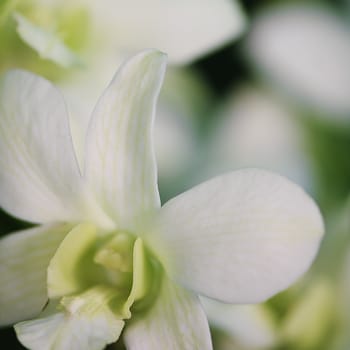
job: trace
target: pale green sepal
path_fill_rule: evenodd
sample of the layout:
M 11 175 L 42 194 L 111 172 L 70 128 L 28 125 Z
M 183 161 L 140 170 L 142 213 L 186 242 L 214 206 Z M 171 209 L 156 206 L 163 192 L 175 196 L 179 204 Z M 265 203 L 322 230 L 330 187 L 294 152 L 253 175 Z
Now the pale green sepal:
M 139 313 L 139 318 L 135 314 L 126 328 L 124 339 L 128 350 L 146 350 L 150 349 L 155 350 L 208 350 L 212 349 L 211 339 L 207 319 L 198 299 L 195 295 L 176 285 L 164 276 L 163 277 L 160 290 L 154 303 L 150 308 L 143 313 Z
M 101 206 L 109 216 L 114 218 L 119 229 L 136 232 L 143 223 L 144 217 L 160 208 L 160 201 L 157 184 L 157 173 L 152 135 L 156 102 L 164 76 L 166 63 L 166 55 L 156 50 L 146 50 L 129 59 L 119 70 L 95 107 L 87 133 L 86 142 L 85 174 L 87 182 Z
M 38 26 L 23 16 L 18 13 L 14 13 L 13 17 L 14 17 L 17 23 L 17 31 L 22 40 L 37 52 L 42 58 L 51 60 L 57 64 L 67 68 L 74 66 L 80 65 L 81 61 L 77 55 L 70 49 L 66 46 L 57 33 L 50 32 Z
M 24 320 L 38 315 L 44 306 L 48 299 L 46 287 L 46 271 L 50 261 L 60 243 L 72 227 L 69 225 L 53 225 L 51 224 L 13 233 L 5 237 L 0 240 L 0 278 L 1 282 L 0 287 L 0 326 Z
M 109 303 L 116 294 L 115 290 L 108 287 L 98 286 L 78 296 L 63 298 L 60 305 L 52 313 L 47 316 L 43 313 L 43 317 L 35 320 L 22 322 L 14 326 L 18 337 L 22 344 L 32 350 L 75 350 L 79 349 L 90 350 L 102 350 L 106 345 L 117 341 L 124 326 L 124 322 L 116 317 L 109 307 Z
M 97 233 L 96 228 L 90 224 L 79 224 L 67 235 L 58 248 L 56 253 L 50 262 L 47 275 L 47 282 L 48 294 L 50 298 L 55 298 L 79 292 L 84 288 L 86 288 L 88 281 L 83 278 L 84 274 L 84 271 L 89 270 L 87 273 L 93 272 L 92 259 L 83 259 L 88 254 L 90 246 L 91 248 L 96 241 Z

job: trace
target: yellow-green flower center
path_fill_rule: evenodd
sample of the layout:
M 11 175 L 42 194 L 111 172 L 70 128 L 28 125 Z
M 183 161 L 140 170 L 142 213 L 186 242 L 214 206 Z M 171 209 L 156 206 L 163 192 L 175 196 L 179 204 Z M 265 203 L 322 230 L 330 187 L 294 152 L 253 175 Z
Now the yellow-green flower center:
M 51 300 L 60 300 L 60 307 L 69 312 L 80 309 L 80 305 L 84 305 L 83 310 L 93 310 L 107 307 L 120 319 L 126 319 L 131 317 L 130 309 L 134 304 L 138 311 L 150 305 L 155 295 L 161 274 L 161 270 L 157 262 L 144 246 L 142 240 L 127 232 L 121 231 L 112 232 L 107 234 L 99 234 L 94 226 L 86 224 L 81 224 L 74 228 L 64 239 L 50 263 L 48 270 L 48 293 Z
M 133 247 L 136 239 L 129 234 L 124 232 L 113 233 L 111 238 L 100 247 L 96 251 L 93 258 L 93 261 L 103 267 L 106 278 L 106 283 L 111 284 L 121 289 L 130 288 L 132 283 L 133 259 Z

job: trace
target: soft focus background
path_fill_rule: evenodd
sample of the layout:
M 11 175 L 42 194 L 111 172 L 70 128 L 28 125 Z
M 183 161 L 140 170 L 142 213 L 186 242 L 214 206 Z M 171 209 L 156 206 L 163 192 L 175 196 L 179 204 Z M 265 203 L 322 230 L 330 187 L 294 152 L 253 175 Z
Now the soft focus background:
M 31 70 L 57 83 L 67 100 L 72 119 L 71 130 L 77 134 L 75 149 L 80 153 L 88 117 L 98 97 L 124 58 L 142 48 L 157 47 L 169 54 L 169 67 L 159 103 L 155 132 L 155 144 L 158 158 L 160 191 L 163 202 L 193 185 L 220 173 L 244 167 L 260 167 L 280 173 L 301 185 L 318 202 L 325 219 L 327 233 L 315 263 L 308 273 L 288 290 L 257 306 L 227 306 L 202 299 L 211 323 L 215 349 L 260 350 L 346 350 L 350 348 L 350 64 L 350 0 L 311 1 L 254 0 L 189 0 L 185 1 L 139 0 L 68 1 L 64 0 L 1 0 L 0 5 L 0 72 L 16 67 Z M 0 231 L 2 235 L 29 226 L 0 212 Z M 7 349 L 24 349 L 17 341 L 11 328 L 0 330 L 1 347 L 5 344 Z M 122 343 L 109 347 L 123 349 Z

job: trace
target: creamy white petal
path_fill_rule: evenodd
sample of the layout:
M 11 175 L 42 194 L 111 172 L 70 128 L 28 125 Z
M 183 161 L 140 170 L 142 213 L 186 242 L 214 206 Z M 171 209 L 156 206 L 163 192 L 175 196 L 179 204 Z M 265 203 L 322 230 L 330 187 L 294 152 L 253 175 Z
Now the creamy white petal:
M 164 74 L 166 62 L 166 55 L 155 50 L 146 50 L 133 57 L 122 66 L 99 101 L 94 111 L 88 132 L 86 143 L 86 156 L 85 173 L 87 181 L 94 192 L 98 201 L 110 217 L 115 220 L 119 228 L 133 230 L 140 217 L 158 208 L 160 203 L 157 185 L 157 173 L 152 140 L 152 133 L 156 102 Z
M 179 350 L 208 350 L 212 349 L 210 333 L 206 316 L 197 297 L 190 292 L 174 284 L 164 276 L 161 285 L 161 289 L 154 303 L 148 311 L 144 314 L 134 315 L 127 327 L 124 336 L 124 340 L 128 350 Z
M 56 350 L 75 350 L 79 349 L 94 350 L 103 350 L 107 344 L 115 342 L 118 339 L 125 322 L 120 320 L 101 316 L 90 320 L 86 318 L 77 316 L 68 317 L 63 313 L 56 313 L 49 317 L 32 321 L 18 323 L 15 327 L 17 335 L 21 343 L 32 350 L 41 350 L 45 349 Z
M 49 305 L 49 310 L 45 310 L 39 318 L 32 320 L 19 323 L 14 326 L 18 337 L 22 344 L 32 350 L 75 350 L 79 349 L 94 350 L 100 350 L 104 349 L 106 345 L 117 341 L 124 326 L 124 321 L 118 319 L 105 303 L 104 296 L 99 293 L 97 289 L 73 297 L 63 298 L 63 301 L 56 307 Z
M 0 325 L 10 324 L 31 317 L 35 316 L 41 311 L 48 299 L 46 285 L 46 271 L 50 260 L 53 256 L 58 246 L 70 229 L 70 225 L 47 225 L 17 232 L 5 237 L 0 240 L 0 278 L 1 282 L 0 289 Z
M 256 169 L 246 169 L 217 177 L 194 188 L 169 201 L 161 210 L 158 229 L 149 241 L 158 255 L 170 276 L 183 285 L 197 292 L 222 301 L 234 303 L 248 303 L 259 302 L 286 288 L 307 270 L 315 256 L 324 230 L 322 218 L 317 207 L 311 198 L 299 187 L 279 175 Z
M 137 0 L 109 0 L 107 1 L 91 1 L 91 14 L 96 23 L 96 30 L 100 32 L 104 28 L 105 45 L 108 44 L 117 51 L 128 52 L 148 47 L 156 47 L 168 54 L 170 62 L 184 64 L 236 38 L 245 28 L 245 18 L 237 0 L 184 0 L 172 1 L 150 0 L 146 2 Z
M 28 72 L 13 70 L 5 74 L 0 81 L 0 205 L 11 214 L 25 220 L 35 222 L 47 222 L 77 219 L 79 215 L 79 210 L 77 202 L 81 188 L 79 169 L 76 161 L 71 138 L 68 119 L 63 99 L 58 91 L 46 80 Z

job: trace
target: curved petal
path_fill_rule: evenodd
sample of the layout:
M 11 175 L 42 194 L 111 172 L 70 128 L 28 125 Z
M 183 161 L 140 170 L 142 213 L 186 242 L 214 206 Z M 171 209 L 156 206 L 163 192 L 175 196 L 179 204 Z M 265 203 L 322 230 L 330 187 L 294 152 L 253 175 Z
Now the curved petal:
M 142 240 L 139 238 L 134 242 L 133 253 L 133 273 L 131 290 L 129 295 L 123 306 L 122 312 L 123 318 L 128 319 L 132 316 L 130 309 L 135 302 L 145 297 L 150 288 L 151 280 L 154 284 L 155 280 L 151 275 L 148 266 L 145 252 Z
M 181 0 L 175 1 L 149 0 L 145 2 L 137 0 L 106 1 L 92 2 L 92 15 L 98 24 L 105 23 L 105 36 L 109 38 L 109 45 L 123 51 L 138 50 L 147 47 L 155 47 L 167 53 L 171 62 L 181 64 L 186 63 L 236 38 L 243 30 L 245 26 L 245 18 L 237 0 Z M 101 31 L 101 25 L 97 28 Z
M 269 172 L 255 169 L 246 169 L 217 177 L 182 194 L 165 204 L 160 213 L 158 230 L 149 240 L 170 276 L 187 287 L 205 295 L 225 302 L 236 303 L 250 303 L 259 302 L 286 288 L 309 267 L 317 251 L 323 232 L 323 221 L 316 205 L 301 188 L 282 177 Z
M 48 299 L 46 287 L 46 272 L 49 262 L 60 243 L 71 228 L 69 225 L 46 225 L 14 233 L 0 240 L 0 278 L 1 282 L 0 291 L 0 325 L 10 324 L 37 315 L 44 306 Z
M 107 305 L 111 294 L 115 293 L 104 286 L 98 287 L 76 296 L 63 298 L 61 302 L 57 307 L 50 305 L 48 309 L 43 312 L 40 318 L 15 324 L 15 329 L 18 337 L 22 344 L 32 350 L 40 350 L 44 349 L 57 350 L 74 350 L 78 349 L 95 350 L 102 350 L 106 345 L 117 341 L 124 326 L 124 321 L 117 318 Z
M 64 101 L 58 91 L 46 80 L 28 72 L 13 70 L 4 75 L 0 81 L 0 205 L 13 215 L 25 220 L 33 222 L 50 222 L 76 219 L 78 215 L 77 200 L 77 192 L 81 189 L 79 169 L 75 158 Z
M 155 350 L 208 350 L 212 349 L 210 333 L 208 323 L 204 312 L 197 297 L 191 293 L 175 285 L 164 276 L 162 283 L 160 292 L 155 303 L 145 315 L 141 314 L 139 318 L 135 315 L 125 330 L 124 340 L 128 350 L 146 350 L 150 349 Z
M 85 173 L 87 180 L 98 200 L 109 216 L 115 219 L 119 228 L 133 230 L 140 216 L 159 207 L 160 203 L 157 185 L 157 179 L 155 159 L 152 141 L 152 132 L 156 101 L 164 75 L 166 60 L 166 56 L 158 51 L 148 49 L 133 57 L 122 66 L 99 101 L 94 111 L 87 135 Z
M 96 228 L 92 225 L 86 224 L 79 224 L 70 231 L 60 244 L 49 263 L 47 270 L 47 292 L 50 299 L 52 299 L 79 292 L 90 285 L 86 282 L 85 274 L 92 276 L 102 271 L 96 269 L 92 261 L 91 254 L 86 254 L 96 242 L 97 232 Z
M 68 318 L 63 312 L 56 313 L 48 317 L 19 323 L 15 327 L 17 335 L 21 343 L 32 350 L 40 350 L 44 349 L 59 350 L 74 350 L 78 349 L 95 350 L 99 350 L 104 349 L 105 345 L 115 342 L 119 337 L 124 326 L 124 322 L 111 316 L 102 315 L 97 318 L 92 319 L 88 319 L 81 316 L 72 316 Z

